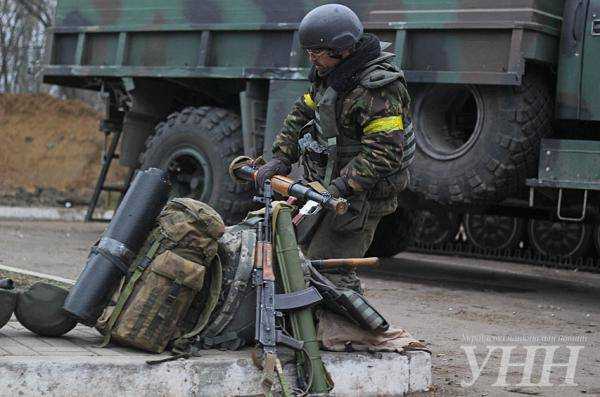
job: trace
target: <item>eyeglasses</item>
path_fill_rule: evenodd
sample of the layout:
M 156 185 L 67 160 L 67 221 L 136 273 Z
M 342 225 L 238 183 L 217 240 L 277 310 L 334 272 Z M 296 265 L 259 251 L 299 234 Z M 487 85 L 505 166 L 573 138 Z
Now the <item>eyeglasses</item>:
M 324 55 L 329 53 L 329 50 L 325 48 L 322 48 L 318 49 L 306 49 L 306 51 L 309 56 L 316 57 L 320 57 Z

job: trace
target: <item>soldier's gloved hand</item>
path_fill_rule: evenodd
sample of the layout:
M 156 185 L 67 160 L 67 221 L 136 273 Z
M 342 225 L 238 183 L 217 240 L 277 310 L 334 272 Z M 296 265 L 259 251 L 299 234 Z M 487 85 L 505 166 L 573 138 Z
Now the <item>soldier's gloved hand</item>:
M 257 170 L 255 181 L 257 187 L 262 188 L 265 181 L 275 175 L 288 175 L 291 171 L 291 167 L 288 163 L 283 160 L 279 158 L 274 158 L 262 166 Z
M 335 178 L 327 188 L 329 192 L 334 198 L 347 197 L 351 194 L 351 190 L 344 177 Z

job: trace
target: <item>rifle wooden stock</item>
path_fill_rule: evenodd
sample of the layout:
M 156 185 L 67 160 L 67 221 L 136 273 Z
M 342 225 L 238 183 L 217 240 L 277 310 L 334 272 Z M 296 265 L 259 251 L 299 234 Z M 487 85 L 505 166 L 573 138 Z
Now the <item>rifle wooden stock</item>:
M 369 267 L 373 268 L 379 266 L 379 258 L 375 257 L 370 257 L 368 258 L 349 258 L 335 259 L 313 260 L 310 261 L 311 265 L 318 269 L 327 269 L 345 266 L 348 267 Z
M 287 197 L 290 195 L 290 187 L 294 184 L 293 180 L 285 176 L 280 175 L 276 175 L 271 178 L 271 183 L 273 190 Z

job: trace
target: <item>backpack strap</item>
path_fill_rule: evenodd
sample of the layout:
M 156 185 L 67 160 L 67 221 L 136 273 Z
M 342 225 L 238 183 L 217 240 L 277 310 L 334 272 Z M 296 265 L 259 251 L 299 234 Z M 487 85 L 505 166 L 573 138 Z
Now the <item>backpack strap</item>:
M 236 272 L 230 288 L 221 311 L 209 327 L 208 327 L 200 338 L 210 346 L 235 339 L 238 336 L 229 332 L 227 336 L 222 338 L 217 337 L 232 320 L 239 308 L 243 294 L 249 284 L 254 263 L 254 247 L 256 243 L 256 234 L 253 229 L 242 230 L 241 238 L 240 258 Z
M 154 240 L 150 248 L 137 264 L 129 280 L 120 294 L 114 309 L 109 319 L 103 341 L 100 347 L 106 347 L 110 341 L 112 331 L 123 309 L 137 282 L 142 275 L 151 263 L 160 247 L 161 243 L 165 238 L 163 235 L 158 232 L 154 232 L 150 237 Z

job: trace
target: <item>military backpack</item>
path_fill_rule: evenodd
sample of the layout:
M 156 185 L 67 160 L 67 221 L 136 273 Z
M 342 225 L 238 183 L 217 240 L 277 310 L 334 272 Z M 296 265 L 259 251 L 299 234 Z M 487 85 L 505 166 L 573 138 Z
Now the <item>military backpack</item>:
M 232 227 L 227 227 L 223 236 L 219 241 L 219 257 L 221 258 L 223 271 L 222 288 L 217 307 L 211 317 L 209 324 L 200 334 L 196 341 L 196 346 L 203 349 L 218 348 L 218 349 L 237 350 L 253 343 L 255 334 L 256 300 L 256 288 L 252 279 L 256 239 L 255 223 L 260 218 L 252 218 Z
M 112 339 L 121 344 L 159 353 L 165 350 L 169 344 L 192 338 L 205 327 L 218 299 L 221 283 L 221 266 L 217 255 L 218 241 L 224 231 L 224 224 L 218 213 L 204 203 L 188 198 L 176 198 L 168 202 L 157 219 L 157 225 L 148 238 L 132 265 L 129 277 L 124 281 L 113 306 L 106 311 L 95 327 L 105 335 L 104 346 Z

